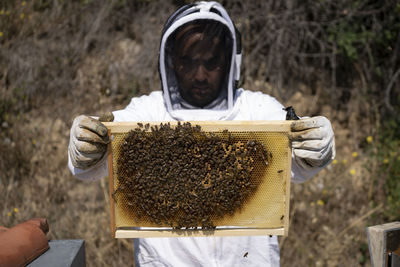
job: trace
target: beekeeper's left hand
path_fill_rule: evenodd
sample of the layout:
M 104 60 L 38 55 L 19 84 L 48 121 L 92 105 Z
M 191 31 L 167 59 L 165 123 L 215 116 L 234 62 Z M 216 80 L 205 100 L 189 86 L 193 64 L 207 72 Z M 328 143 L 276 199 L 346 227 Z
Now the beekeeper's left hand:
M 334 135 L 330 121 L 326 117 L 320 116 L 308 118 L 292 121 L 291 128 L 290 138 L 292 142 L 292 146 L 295 157 L 295 161 L 302 167 L 307 170 L 316 167 L 323 167 L 329 163 L 335 156 L 335 146 Z

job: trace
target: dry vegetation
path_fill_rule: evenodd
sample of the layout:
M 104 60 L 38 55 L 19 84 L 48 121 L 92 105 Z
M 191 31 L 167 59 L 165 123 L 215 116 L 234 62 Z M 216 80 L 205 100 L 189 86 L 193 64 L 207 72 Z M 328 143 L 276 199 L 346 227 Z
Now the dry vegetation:
M 399 111 L 400 63 L 400 6 L 394 1 L 342 1 L 327 0 L 323 1 L 245 1 L 223 1 L 242 33 L 244 49 L 243 88 L 257 90 L 274 95 L 286 106 L 293 105 L 299 115 L 325 115 L 331 120 L 335 131 L 337 148 L 337 160 L 316 177 L 303 184 L 292 184 L 291 218 L 289 236 L 280 238 L 282 266 L 370 266 L 365 228 L 369 225 L 379 224 L 399 219 L 399 187 L 400 161 L 399 120 L 395 113 Z M 4 0 L 0 5 L 0 225 L 11 226 L 33 217 L 46 217 L 50 225 L 49 239 L 86 239 L 87 266 L 132 266 L 133 250 L 130 240 L 117 240 L 110 238 L 107 189 L 106 180 L 86 184 L 73 178 L 67 168 L 67 148 L 72 120 L 77 114 L 94 114 L 122 108 L 129 103 L 130 97 L 144 94 L 160 88 L 157 70 L 158 44 L 163 23 L 182 1 L 64 0 Z

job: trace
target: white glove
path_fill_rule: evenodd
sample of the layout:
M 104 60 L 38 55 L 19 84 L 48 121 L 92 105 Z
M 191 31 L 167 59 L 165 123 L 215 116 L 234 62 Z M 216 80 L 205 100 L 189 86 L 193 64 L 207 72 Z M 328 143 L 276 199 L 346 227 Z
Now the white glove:
M 100 121 L 84 115 L 80 115 L 74 119 L 70 132 L 69 153 L 72 165 L 77 168 L 82 169 L 86 169 L 96 164 L 104 155 L 107 149 L 107 144 L 109 143 L 108 130 Z
M 300 166 L 306 170 L 309 170 L 316 167 L 323 167 L 329 163 L 335 156 L 335 146 L 334 135 L 330 121 L 326 117 L 320 116 L 297 120 L 292 123 L 290 137 L 292 144 L 293 152 L 295 156 L 295 160 Z

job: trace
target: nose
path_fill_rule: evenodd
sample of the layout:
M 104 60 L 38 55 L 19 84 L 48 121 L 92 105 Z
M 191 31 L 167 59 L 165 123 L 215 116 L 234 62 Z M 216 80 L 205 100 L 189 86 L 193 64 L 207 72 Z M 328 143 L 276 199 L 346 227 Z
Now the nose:
M 204 64 L 200 64 L 197 68 L 195 73 L 194 78 L 197 81 L 202 82 L 207 80 L 207 71 L 203 65 Z

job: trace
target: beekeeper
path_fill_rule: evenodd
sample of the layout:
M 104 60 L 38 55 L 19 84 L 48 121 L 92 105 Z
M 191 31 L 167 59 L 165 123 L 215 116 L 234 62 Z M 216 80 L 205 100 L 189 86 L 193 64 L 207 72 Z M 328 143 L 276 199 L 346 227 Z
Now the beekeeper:
M 212 120 L 285 120 L 286 112 L 276 99 L 268 95 L 236 88 L 240 76 L 241 54 L 241 44 L 240 35 L 224 8 L 216 2 L 199 2 L 186 5 L 177 10 L 167 21 L 162 32 L 159 56 L 159 69 L 163 91 L 155 91 L 148 95 L 132 98 L 130 104 L 124 109 L 113 112 L 114 121 L 189 121 Z M 276 236 L 242 236 L 240 237 L 192 237 L 170 238 L 143 238 L 134 240 L 136 266 L 279 266 L 279 248 Z M 292 171 L 292 181 L 297 183 L 306 181 L 330 163 L 335 155 L 334 136 L 330 122 L 326 117 L 319 116 L 294 121 L 291 126 L 292 132 L 291 137 L 293 150 Z M 69 160 L 68 165 L 73 175 L 82 180 L 97 180 L 107 175 L 107 167 L 105 153 L 108 140 L 106 127 L 96 119 L 83 115 L 75 117 L 71 130 L 68 154 Z

